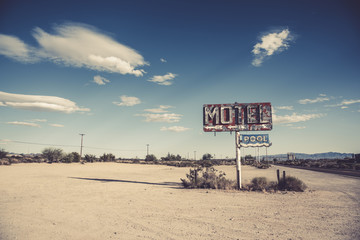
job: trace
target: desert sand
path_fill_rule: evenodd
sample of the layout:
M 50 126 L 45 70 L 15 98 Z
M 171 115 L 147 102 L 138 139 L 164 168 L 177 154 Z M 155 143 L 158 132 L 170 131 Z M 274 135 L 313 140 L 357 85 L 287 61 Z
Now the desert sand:
M 78 239 L 360 239 L 360 179 L 351 177 L 280 167 L 281 171 L 286 170 L 287 175 L 298 177 L 306 183 L 310 190 L 303 193 L 284 192 L 272 193 L 194 189 L 184 189 L 179 185 L 180 178 L 184 178 L 190 168 L 178 168 L 166 166 L 108 163 L 66 164 L 16 164 L 9 166 L 0 166 L 0 240 L 21 239 L 37 240 Z M 249 182 L 254 176 L 264 176 L 271 180 L 276 180 L 276 167 L 264 170 L 243 165 L 242 172 L 243 183 Z M 215 167 L 227 173 L 227 177 L 235 179 L 235 166 Z

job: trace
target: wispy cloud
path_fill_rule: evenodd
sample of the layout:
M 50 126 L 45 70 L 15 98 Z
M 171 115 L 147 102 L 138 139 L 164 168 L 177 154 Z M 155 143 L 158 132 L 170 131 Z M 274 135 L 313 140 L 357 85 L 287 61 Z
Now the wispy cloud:
M 160 61 L 164 63 L 168 62 L 167 61 L 166 59 L 162 58 L 160 58 Z
M 27 122 L 14 121 L 12 122 L 8 122 L 5 124 L 16 125 L 24 126 L 35 127 L 39 127 L 40 129 L 40 125 L 39 124 Z
M 47 119 L 32 119 L 30 120 L 27 121 L 34 122 L 47 122 Z
M 27 44 L 15 37 L 7 35 L 0 35 L 0 54 L 23 62 L 27 62 L 34 59 L 33 55 L 40 59 L 50 61 L 68 66 L 77 67 L 82 67 L 99 71 L 110 72 L 124 74 L 131 74 L 137 76 L 141 76 L 146 72 L 142 69 L 137 68 L 148 64 L 140 54 L 135 50 L 118 42 L 111 37 L 101 32 L 92 26 L 82 24 L 71 23 L 67 24 L 59 25 L 54 29 L 54 34 L 46 32 L 37 26 L 33 32 L 33 36 L 39 44 L 38 48 L 28 46 Z
M 320 113 L 318 114 L 302 114 L 292 113 L 294 114 L 281 116 L 273 114 L 273 123 L 275 124 L 279 124 L 292 123 L 309 121 L 309 120 L 323 117 L 325 115 Z
M 96 75 L 95 77 L 94 75 L 93 82 L 99 85 L 105 85 L 105 84 L 110 82 L 111 81 L 99 75 Z
M 349 107 L 349 105 L 356 104 L 356 103 L 360 103 L 360 99 L 355 99 L 345 100 L 345 99 L 340 103 L 332 105 L 326 105 L 326 107 L 342 107 L 340 108 L 345 109 Z
M 170 127 L 163 127 L 159 130 L 164 131 L 179 132 L 183 132 L 188 130 L 190 129 L 182 126 L 172 126 Z
M 275 108 L 279 110 L 294 110 L 293 106 L 276 106 Z
M 124 95 L 120 96 L 121 102 L 113 102 L 113 104 L 120 106 L 133 106 L 141 103 L 141 100 L 138 98 L 133 96 L 129 96 Z
M 177 75 L 178 74 L 168 73 L 166 75 L 160 76 L 161 75 L 154 76 L 150 79 L 147 81 L 158 83 L 156 84 L 168 86 L 173 84 L 174 83 L 170 80 L 173 80 Z
M 149 113 L 145 113 L 141 114 L 137 114 L 134 116 L 140 116 L 145 117 L 145 121 L 148 122 L 169 122 L 167 123 L 179 122 L 181 118 L 182 115 L 173 113 L 165 113 L 161 114 Z
M 160 105 L 159 108 L 148 109 L 144 109 L 144 111 L 154 113 L 165 113 L 169 111 L 165 109 L 173 108 L 172 106 L 164 105 Z
M 36 61 L 37 58 L 33 56 L 33 49 L 18 38 L 17 37 L 8 35 L 0 34 L 0 54 L 18 61 L 25 62 L 32 62 Z
M 49 124 L 49 126 L 61 128 L 65 126 L 61 124 Z
M 290 33 L 289 29 L 282 29 L 284 30 L 272 32 L 261 36 L 260 41 L 259 43 L 255 44 L 254 49 L 253 48 L 252 52 L 254 55 L 254 60 L 252 61 L 252 65 L 257 67 L 261 66 L 261 65 L 265 59 L 269 57 L 275 53 L 278 53 L 283 51 L 288 48 L 289 48 L 289 44 L 294 38 L 292 34 Z
M 66 113 L 83 112 L 88 112 L 91 110 L 88 108 L 82 108 L 77 106 L 75 102 L 69 100 L 64 98 L 52 96 L 28 95 L 21 94 L 17 94 L 2 92 L 0 90 L 0 100 L 1 106 L 10 107 L 20 109 L 36 111 L 43 111 L 62 112 Z
M 314 99 L 302 99 L 298 101 L 301 104 L 311 104 L 321 102 L 327 101 L 331 100 L 329 98 L 324 96 L 319 96 L 321 97 L 318 97 Z

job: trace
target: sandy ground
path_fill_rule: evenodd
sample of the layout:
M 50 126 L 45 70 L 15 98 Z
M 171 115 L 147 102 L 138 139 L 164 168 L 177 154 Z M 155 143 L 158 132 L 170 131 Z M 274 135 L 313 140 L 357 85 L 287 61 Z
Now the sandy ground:
M 285 239 L 360 239 L 360 179 L 351 177 L 281 167 L 287 174 L 300 178 L 313 190 L 302 193 L 267 193 L 209 190 L 189 190 L 181 188 L 178 184 L 188 171 L 188 168 L 179 168 L 164 166 L 122 164 L 115 163 L 61 164 L 35 164 L 18 164 L 10 166 L 0 166 L 0 239 L 8 240 L 13 239 L 45 240 L 70 239 Z M 243 182 L 249 182 L 254 176 L 265 176 L 272 180 L 276 180 L 276 167 L 265 170 L 256 169 L 251 167 L 243 167 Z M 223 166 L 218 168 L 226 172 L 228 177 L 235 179 L 235 166 Z

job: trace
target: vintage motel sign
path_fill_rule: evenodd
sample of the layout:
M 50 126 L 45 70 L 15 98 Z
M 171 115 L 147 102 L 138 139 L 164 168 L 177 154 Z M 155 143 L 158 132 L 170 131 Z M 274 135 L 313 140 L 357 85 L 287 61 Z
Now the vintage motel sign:
M 240 131 L 263 131 L 272 130 L 272 122 L 271 103 L 267 102 L 262 103 L 245 103 L 223 104 L 203 104 L 203 130 L 206 132 L 218 132 L 235 131 L 236 160 L 237 184 L 238 189 L 241 189 L 241 161 L 240 161 L 242 141 Z M 258 134 L 259 138 L 255 137 L 255 141 L 260 139 L 261 134 Z M 267 138 L 261 137 L 262 141 L 268 140 L 268 135 Z M 248 141 L 254 140 L 254 138 L 250 136 Z
M 272 122 L 271 103 L 267 102 L 263 103 L 245 103 L 223 104 L 203 104 L 203 130 L 206 132 L 241 131 L 266 131 L 272 129 Z

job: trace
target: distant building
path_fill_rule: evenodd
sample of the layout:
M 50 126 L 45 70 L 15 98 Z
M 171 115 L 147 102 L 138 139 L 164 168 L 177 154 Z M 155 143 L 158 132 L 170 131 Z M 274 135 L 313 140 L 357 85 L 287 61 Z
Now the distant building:
M 360 154 L 354 154 L 354 157 L 357 162 L 359 162 L 360 160 Z
M 295 155 L 295 153 L 287 153 L 287 160 L 292 160 L 290 161 L 296 160 Z

